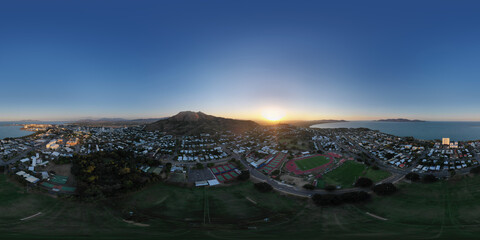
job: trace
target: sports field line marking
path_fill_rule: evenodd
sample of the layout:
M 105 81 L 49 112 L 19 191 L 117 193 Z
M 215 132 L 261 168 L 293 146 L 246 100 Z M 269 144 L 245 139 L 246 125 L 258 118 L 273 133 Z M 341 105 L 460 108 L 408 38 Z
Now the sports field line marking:
M 257 202 L 248 197 L 245 198 L 254 204 L 257 205 Z
M 389 219 L 384 218 L 368 212 L 366 212 L 366 214 L 372 217 L 376 218 L 380 220 L 386 221 Z
M 20 219 L 20 221 L 28 220 L 29 219 L 37 216 L 43 213 L 41 212 L 39 212 L 35 214 L 24 218 Z
M 151 225 L 147 224 L 139 223 L 136 222 L 123 219 L 122 219 L 124 222 L 135 225 L 135 226 L 144 227 L 148 227 Z
M 165 201 L 169 196 L 168 195 L 166 196 L 160 200 L 155 203 L 155 205 L 157 205 Z
M 339 220 L 336 213 L 334 215 L 335 220 L 337 224 L 342 230 L 346 230 L 346 229 L 343 225 Z

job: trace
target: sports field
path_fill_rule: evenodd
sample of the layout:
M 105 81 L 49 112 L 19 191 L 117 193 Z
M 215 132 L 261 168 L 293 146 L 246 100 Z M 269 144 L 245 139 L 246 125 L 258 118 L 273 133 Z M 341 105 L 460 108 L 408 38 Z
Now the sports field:
M 370 168 L 366 169 L 368 168 L 363 164 L 353 161 L 346 161 L 345 163 L 336 169 L 322 176 L 322 180 L 329 185 L 339 185 L 343 188 L 348 188 L 353 187 L 354 182 L 360 177 L 366 177 L 372 179 L 373 182 L 377 182 L 384 179 L 389 177 L 391 175 L 389 172 L 381 170 L 374 170 Z
M 295 163 L 298 168 L 303 171 L 307 170 L 312 169 L 325 164 L 329 162 L 331 160 L 324 156 L 314 156 L 314 157 L 296 160 Z
M 256 191 L 249 182 L 227 187 L 209 188 L 206 192 L 201 188 L 184 188 L 157 183 L 137 192 L 118 198 L 103 202 L 85 203 L 69 200 L 52 198 L 43 194 L 25 192 L 23 187 L 8 181 L 0 174 L 0 231 L 3 239 L 135 239 L 144 239 L 296 239 L 422 239 L 477 239 L 480 233 L 480 177 L 463 177 L 454 181 L 429 184 L 417 183 L 411 184 L 403 183 L 398 186 L 400 191 L 393 196 L 385 197 L 374 196 L 371 202 L 365 204 L 345 205 L 334 207 L 316 207 L 310 201 L 283 196 L 273 192 L 265 194 Z M 208 205 L 212 223 L 204 226 L 200 223 L 203 219 L 205 206 L 205 195 L 209 198 Z M 142 224 L 128 223 L 121 220 L 128 211 L 135 212 Z M 264 217 L 269 217 L 269 222 L 264 221 Z

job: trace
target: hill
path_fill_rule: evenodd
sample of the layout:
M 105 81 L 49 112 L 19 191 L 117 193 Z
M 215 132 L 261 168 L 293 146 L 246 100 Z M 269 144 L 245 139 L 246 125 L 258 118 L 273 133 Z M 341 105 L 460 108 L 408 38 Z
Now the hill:
M 188 135 L 204 133 L 212 133 L 226 131 L 231 131 L 235 133 L 239 133 L 250 130 L 260 125 L 250 120 L 240 120 L 218 117 L 217 117 L 200 112 L 185 111 L 179 113 L 176 115 L 147 125 L 145 129 L 149 131 L 154 131 L 156 130 L 165 132 L 176 135 Z

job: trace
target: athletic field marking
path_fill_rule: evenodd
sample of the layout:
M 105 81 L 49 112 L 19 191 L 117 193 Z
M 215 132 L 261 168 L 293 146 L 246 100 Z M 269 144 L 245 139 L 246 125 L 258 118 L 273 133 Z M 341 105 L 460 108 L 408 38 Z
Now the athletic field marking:
M 135 225 L 135 226 L 144 227 L 148 227 L 151 225 L 147 224 L 139 223 L 136 222 L 123 219 L 124 222 Z
M 376 218 L 380 220 L 387 221 L 388 219 L 378 216 L 368 212 L 366 212 L 366 214 L 372 217 Z
M 20 219 L 22 221 L 27 220 L 31 218 L 35 217 L 43 213 L 41 212 L 39 212 L 35 214 L 28 217 L 27 217 Z
M 346 229 L 343 225 L 339 220 L 336 213 L 334 215 L 335 220 L 337 224 L 342 230 L 346 230 Z
M 165 201 L 169 196 L 168 195 L 166 196 L 162 199 L 156 202 L 155 205 L 157 205 Z
M 257 202 L 248 197 L 245 198 L 254 204 L 257 205 Z

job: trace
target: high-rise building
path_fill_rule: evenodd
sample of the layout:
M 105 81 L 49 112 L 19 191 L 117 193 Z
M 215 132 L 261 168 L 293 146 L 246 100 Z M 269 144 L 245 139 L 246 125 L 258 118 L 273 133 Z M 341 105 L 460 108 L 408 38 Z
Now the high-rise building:
M 450 145 L 450 138 L 442 138 L 442 145 Z

